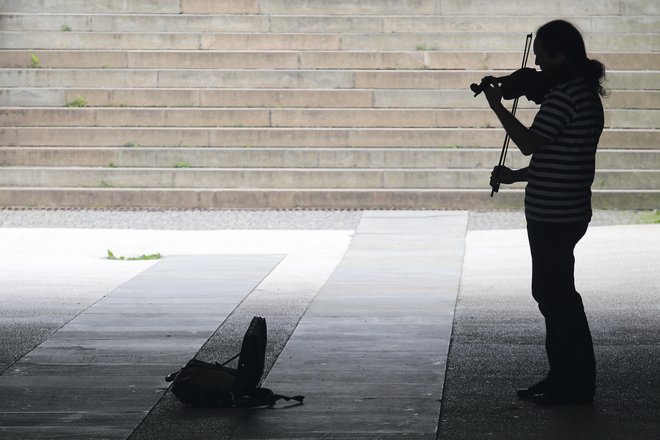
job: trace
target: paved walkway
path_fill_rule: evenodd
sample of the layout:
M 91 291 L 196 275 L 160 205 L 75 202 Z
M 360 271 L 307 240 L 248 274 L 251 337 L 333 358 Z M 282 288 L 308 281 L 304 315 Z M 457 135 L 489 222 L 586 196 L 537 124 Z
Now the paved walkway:
M 318 438 L 429 439 L 440 438 L 456 439 L 503 438 L 656 439 L 660 433 L 659 368 L 656 361 L 660 356 L 660 225 L 592 227 L 578 249 L 577 281 L 591 320 L 600 368 L 599 394 L 595 406 L 578 410 L 543 410 L 516 400 L 512 390 L 535 380 L 543 373 L 542 324 L 529 295 L 529 258 L 524 230 L 467 232 L 468 212 L 378 211 L 359 213 L 355 227 L 331 230 L 237 230 L 175 231 L 161 230 L 0 228 L 0 304 L 2 337 L 0 341 L 0 438 L 217 439 Z M 266 316 L 269 327 L 266 386 L 285 394 L 306 394 L 305 405 L 273 410 L 190 410 L 175 401 L 162 377 L 194 356 L 206 360 L 226 359 L 236 352 L 243 332 L 252 315 Z M 166 258 L 155 261 L 111 261 L 103 258 L 109 248 L 117 255 L 131 256 L 159 252 Z M 351 224 L 340 219 L 337 228 Z

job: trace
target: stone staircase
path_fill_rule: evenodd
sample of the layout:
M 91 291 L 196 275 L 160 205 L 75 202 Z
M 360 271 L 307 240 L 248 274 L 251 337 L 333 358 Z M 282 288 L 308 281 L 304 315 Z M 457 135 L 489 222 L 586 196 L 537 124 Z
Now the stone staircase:
M 591 56 L 606 63 L 611 96 L 605 99 L 606 129 L 601 139 L 594 193 L 594 207 L 618 209 L 656 209 L 660 201 L 660 4 L 641 0 L 591 2 L 438 0 L 158 0 L 0 0 L 0 206 L 53 207 L 479 209 L 522 207 L 522 185 L 513 185 L 490 199 L 489 174 L 498 159 L 504 132 L 482 97 L 474 98 L 467 86 L 489 73 L 504 74 L 520 67 L 525 36 L 550 19 L 567 17 L 582 30 Z M 522 167 L 529 161 L 511 144 L 507 165 Z M 530 124 L 536 109 L 523 98 L 517 115 Z

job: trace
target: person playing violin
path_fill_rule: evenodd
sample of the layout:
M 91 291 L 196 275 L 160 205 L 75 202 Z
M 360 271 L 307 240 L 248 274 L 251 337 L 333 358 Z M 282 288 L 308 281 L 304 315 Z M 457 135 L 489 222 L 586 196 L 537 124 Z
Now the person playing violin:
M 491 186 L 525 181 L 525 213 L 532 260 L 532 294 L 545 320 L 546 334 L 545 344 L 550 371 L 540 382 L 517 392 L 518 396 L 545 405 L 588 404 L 593 402 L 596 385 L 596 367 L 592 339 L 582 300 L 574 285 L 574 247 L 585 234 L 592 215 L 591 188 L 595 172 L 595 155 L 604 124 L 603 108 L 600 97 L 607 95 L 602 85 L 606 69 L 600 62 L 587 58 L 584 41 L 579 31 L 571 24 L 562 20 L 555 20 L 540 26 L 533 44 L 535 62 L 552 85 L 543 97 L 540 108 L 530 128 L 526 127 L 502 105 L 502 87 L 495 81 L 484 77 L 483 90 L 490 106 L 519 150 L 531 159 L 528 167 L 516 170 L 501 166 L 494 167 L 491 176 Z

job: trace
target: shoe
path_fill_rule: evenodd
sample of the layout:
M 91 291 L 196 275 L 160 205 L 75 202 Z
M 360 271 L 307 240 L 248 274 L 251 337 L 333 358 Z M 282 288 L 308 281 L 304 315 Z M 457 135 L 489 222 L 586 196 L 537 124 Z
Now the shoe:
M 548 391 L 552 388 L 552 384 L 549 378 L 547 377 L 536 384 L 529 387 L 530 388 L 517 390 L 516 394 L 520 398 L 524 399 L 528 399 L 532 398 L 537 395 L 542 394 Z
M 593 394 L 589 393 L 583 393 L 563 391 L 560 391 L 556 390 L 550 390 L 544 393 L 535 395 L 531 397 L 532 402 L 541 406 L 556 406 L 579 405 L 588 405 L 593 404 L 594 398 Z

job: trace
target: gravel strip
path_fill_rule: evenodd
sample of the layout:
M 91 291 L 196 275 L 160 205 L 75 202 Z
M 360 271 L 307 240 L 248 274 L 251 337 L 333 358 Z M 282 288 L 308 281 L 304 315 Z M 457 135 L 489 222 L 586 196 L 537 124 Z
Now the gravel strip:
M 8 209 L 0 209 L 0 227 L 27 228 L 66 228 L 111 229 L 184 230 L 353 230 L 357 227 L 363 211 L 355 210 L 180 210 L 110 209 Z M 473 230 L 525 229 L 524 211 L 519 211 L 470 211 L 468 229 Z M 657 212 L 647 211 L 625 211 L 595 210 L 591 226 L 640 224 L 658 222 L 660 218 Z
M 0 213 L 0 227 L 43 228 L 125 229 L 170 230 L 352 230 L 356 228 L 361 216 L 361 211 L 323 210 L 105 210 L 101 209 L 91 210 L 76 210 L 2 209 Z

